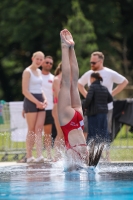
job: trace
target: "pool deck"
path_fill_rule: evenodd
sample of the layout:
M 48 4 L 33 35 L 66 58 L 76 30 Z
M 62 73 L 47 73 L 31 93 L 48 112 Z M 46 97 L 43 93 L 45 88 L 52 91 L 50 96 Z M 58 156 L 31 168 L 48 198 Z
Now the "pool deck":
M 11 162 L 0 162 L 0 167 L 7 166 L 15 166 L 13 165 L 17 166 L 15 165 L 22 166 L 26 166 L 29 164 L 25 163 Z M 120 164 L 133 164 L 133 161 L 114 161 L 110 162 L 100 162 L 100 164 L 107 164 L 112 165 L 117 164 L 115 165 Z M 47 163 L 48 164 L 48 163 L 47 161 L 45 164 L 44 162 L 45 165 Z M 50 163 L 52 162 L 48 162 Z

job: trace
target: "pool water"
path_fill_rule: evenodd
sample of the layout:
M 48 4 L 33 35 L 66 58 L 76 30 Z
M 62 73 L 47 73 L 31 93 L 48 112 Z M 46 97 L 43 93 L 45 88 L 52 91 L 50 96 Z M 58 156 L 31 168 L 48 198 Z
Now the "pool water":
M 4 167 L 0 167 L 0 200 L 68 200 L 89 200 L 87 199 L 96 200 L 133 200 L 133 163 L 125 164 L 110 164 L 102 163 L 96 168 L 95 172 L 91 169 L 82 169 L 78 171 L 68 172 L 64 172 L 63 169 L 62 163 L 54 163 L 56 164 L 48 163 L 43 164 L 38 164 L 26 165 L 28 164 L 10 166 Z

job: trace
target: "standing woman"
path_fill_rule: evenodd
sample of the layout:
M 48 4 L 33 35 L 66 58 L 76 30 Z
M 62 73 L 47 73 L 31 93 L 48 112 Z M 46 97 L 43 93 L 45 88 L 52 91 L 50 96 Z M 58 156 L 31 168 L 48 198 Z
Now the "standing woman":
M 61 156 L 60 151 L 61 153 L 61 151 L 64 146 L 64 136 L 61 128 L 59 122 L 57 110 L 58 96 L 60 89 L 61 85 L 62 73 L 62 65 L 60 62 L 55 71 L 55 77 L 53 83 L 53 92 L 54 104 L 53 108 L 52 113 L 54 120 L 57 132 L 57 135 L 54 142 L 55 157 L 54 159 L 55 161 L 59 159 Z
M 47 105 L 46 97 L 45 96 L 42 89 L 42 78 L 41 71 L 42 70 L 38 69 L 42 64 L 44 60 L 44 54 L 40 51 L 36 51 L 38 52 L 33 53 L 31 65 L 26 68 L 23 72 L 22 79 L 22 92 L 25 98 L 24 99 L 24 108 L 26 120 L 27 120 L 28 130 L 26 141 L 27 162 L 43 162 L 44 160 L 43 156 L 42 155 L 42 131 L 44 123 L 45 117 L 45 108 Z M 32 155 L 32 150 L 35 142 L 35 146 L 36 145 L 37 156 L 36 160 Z
M 108 103 L 112 102 L 113 100 L 112 96 L 106 87 L 101 84 L 101 83 L 103 80 L 99 73 L 97 72 L 93 72 L 90 77 L 91 84 L 86 97 L 84 104 L 85 104 L 84 106 L 86 110 L 86 113 L 88 117 L 88 127 L 89 133 L 87 138 L 87 142 L 88 144 L 89 140 L 93 139 L 97 142 L 96 143 L 106 142 L 109 141 L 109 134 L 107 128 L 107 119 L 108 107 Z

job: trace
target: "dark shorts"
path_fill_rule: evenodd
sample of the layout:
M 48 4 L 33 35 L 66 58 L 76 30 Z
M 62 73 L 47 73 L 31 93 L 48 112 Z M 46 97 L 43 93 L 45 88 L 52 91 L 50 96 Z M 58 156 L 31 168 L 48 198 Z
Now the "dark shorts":
M 28 99 L 25 97 L 24 100 L 24 109 L 25 113 L 29 113 L 36 112 L 45 111 L 45 109 L 42 109 L 36 108 L 36 104 L 32 102 Z M 41 94 L 32 94 L 33 96 L 41 102 L 45 101 L 44 100 L 43 95 Z
M 52 110 L 46 110 L 46 116 L 45 120 L 44 125 L 53 124 L 54 122 L 54 120 L 52 114 Z

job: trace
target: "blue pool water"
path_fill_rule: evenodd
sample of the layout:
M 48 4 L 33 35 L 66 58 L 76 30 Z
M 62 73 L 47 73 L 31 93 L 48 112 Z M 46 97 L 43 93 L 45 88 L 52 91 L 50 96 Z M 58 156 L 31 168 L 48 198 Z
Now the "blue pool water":
M 83 169 L 79 171 L 68 172 L 64 172 L 61 163 L 54 164 L 46 163 L 45 164 L 27 165 L 28 164 L 10 166 L 4 167 L 0 167 L 0 200 L 69 200 L 89 200 L 87 199 L 96 200 L 133 200 L 133 164 L 99 164 L 94 174 L 93 170 L 86 171 L 88 170 Z

